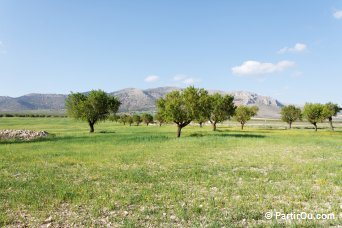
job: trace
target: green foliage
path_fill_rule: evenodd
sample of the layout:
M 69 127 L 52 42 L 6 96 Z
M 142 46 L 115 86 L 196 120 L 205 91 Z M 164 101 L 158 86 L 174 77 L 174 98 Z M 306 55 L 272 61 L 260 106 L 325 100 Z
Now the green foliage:
M 301 119 L 301 112 L 300 108 L 298 108 L 293 105 L 290 105 L 282 107 L 281 112 L 281 117 L 282 121 L 283 121 L 289 124 L 290 129 L 291 127 L 293 122 L 297 121 L 297 120 Z
M 131 126 L 134 122 L 134 120 L 132 116 L 131 115 L 127 115 L 126 118 L 126 122 Z
M 71 93 L 66 100 L 66 107 L 68 116 L 73 118 L 82 120 L 87 121 L 90 127 L 90 132 L 94 131 L 93 127 L 97 122 L 106 120 L 110 114 L 114 114 L 117 112 L 120 105 L 121 104 L 116 97 L 111 96 L 107 95 L 104 91 L 100 90 L 93 90 L 87 95 L 80 93 Z
M 242 131 L 246 122 L 251 119 L 251 117 L 255 116 L 256 115 L 258 111 L 258 107 L 256 106 L 250 106 L 252 107 L 241 105 L 236 108 L 234 118 L 236 121 L 240 122 Z
M 151 114 L 147 113 L 143 113 L 141 117 L 142 121 L 148 126 L 150 123 L 153 123 L 153 116 Z
M 306 103 L 304 107 L 303 113 L 303 117 L 309 122 L 314 125 L 316 132 L 317 130 L 317 123 L 321 122 L 325 119 L 327 118 L 327 117 L 324 112 L 324 105 L 317 103 Z
M 181 91 L 173 91 L 167 94 L 165 98 L 162 98 L 157 101 L 157 105 L 158 113 L 164 117 L 166 121 L 174 122 L 178 125 L 177 137 L 180 137 L 181 129 L 186 126 L 192 121 L 199 117 L 203 108 L 201 108 L 201 101 L 205 95 L 207 97 L 207 91 L 203 89 L 198 89 L 193 87 L 189 87 Z
M 108 120 L 112 121 L 113 122 L 119 122 L 120 118 L 120 116 L 116 114 L 111 114 L 110 116 L 109 114 Z
M 230 117 L 234 114 L 236 107 L 234 104 L 234 97 L 230 95 L 224 95 L 224 96 L 218 93 L 214 93 L 216 94 L 210 95 L 208 96 L 207 105 L 204 106 L 207 106 L 204 112 L 209 120 L 212 124 L 213 126 L 213 130 L 216 130 L 216 123 L 217 123 L 230 119 Z
M 336 116 L 340 109 L 340 107 L 336 104 L 329 102 L 324 105 L 323 112 L 324 117 L 329 120 L 330 126 L 333 131 L 334 129 L 332 122 L 332 117 L 335 116 Z
M 340 107 L 336 104 L 329 102 L 324 105 L 323 114 L 327 119 L 332 118 L 334 116 L 336 116 L 340 109 Z
M 157 112 L 154 117 L 154 120 L 158 121 L 160 126 L 167 121 L 166 120 L 166 119 L 164 115 L 162 114 L 164 113 L 158 112 Z
M 140 115 L 136 114 L 134 114 L 132 118 L 133 119 L 133 123 L 134 121 L 138 127 L 139 125 L 142 121 L 142 119 Z

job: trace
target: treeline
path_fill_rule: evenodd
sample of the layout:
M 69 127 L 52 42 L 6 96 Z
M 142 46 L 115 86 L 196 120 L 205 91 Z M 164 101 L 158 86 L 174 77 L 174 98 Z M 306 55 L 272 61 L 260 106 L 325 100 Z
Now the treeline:
M 36 118 L 40 117 L 41 118 L 58 117 L 64 118 L 68 117 L 67 115 L 55 114 L 31 114 L 15 113 L 16 114 L 8 113 L 0 113 L 0 117 L 32 117 Z
M 248 106 L 242 105 L 237 107 L 234 103 L 234 97 L 230 95 L 223 95 L 218 93 L 210 94 L 204 89 L 199 89 L 191 86 L 181 91 L 173 91 L 156 101 L 157 112 L 154 117 L 150 113 L 136 114 L 125 114 L 117 115 L 121 102 L 115 97 L 109 95 L 101 90 L 93 90 L 87 94 L 79 93 L 72 93 L 67 97 L 66 102 L 67 113 L 69 117 L 82 120 L 87 122 L 90 128 L 90 132 L 94 132 L 94 125 L 101 121 L 110 120 L 120 122 L 124 124 L 130 125 L 134 124 L 138 126 L 142 123 L 148 125 L 152 123 L 159 123 L 160 127 L 164 123 L 173 123 L 177 125 L 177 137 L 181 137 L 181 130 L 192 122 L 197 122 L 201 127 L 204 122 L 210 122 L 215 132 L 217 123 L 232 119 L 240 123 L 242 131 L 244 126 L 252 117 L 257 115 L 258 110 L 258 106 Z M 304 119 L 315 126 L 317 132 L 317 124 L 322 122 L 328 120 L 333 131 L 334 129 L 332 119 L 341 109 L 337 104 L 329 103 L 325 104 L 313 103 L 306 103 L 303 110 L 293 105 L 284 106 L 281 111 L 282 120 L 288 123 L 290 128 L 293 122 Z M 55 115 L 41 114 L 16 114 L 20 117 L 51 117 Z M 65 117 L 59 115 L 55 117 Z
M 307 121 L 313 125 L 314 125 L 315 131 L 317 131 L 317 125 L 318 123 L 322 123 L 324 120 L 328 120 L 332 131 L 333 129 L 334 131 L 333 120 L 332 122 L 333 117 L 338 115 L 337 114 L 341 108 L 336 104 L 330 102 L 325 104 L 315 103 L 306 103 L 303 109 L 303 111 L 299 108 L 293 105 L 290 105 L 282 107 L 281 114 L 281 119 L 289 124 L 289 128 L 291 129 L 292 125 L 292 123 L 298 120 L 303 120 L 303 118 Z
M 215 132 L 217 123 L 233 118 L 240 123 L 242 129 L 246 122 L 258 113 L 258 107 L 254 106 L 250 107 L 246 106 L 235 107 L 234 102 L 234 97 L 230 95 L 222 95 L 218 93 L 211 95 L 204 89 L 198 89 L 193 87 L 189 87 L 181 91 L 173 91 L 167 94 L 165 98 L 161 98 L 156 102 L 157 110 L 155 118 L 150 114 L 146 113 L 141 115 L 136 114 L 130 115 L 125 114 L 121 115 L 116 115 L 121 103 L 116 97 L 108 95 L 103 90 L 93 90 L 86 95 L 81 93 L 71 93 L 66 100 L 66 105 L 68 116 L 89 122 L 90 132 L 94 132 L 94 125 L 98 122 L 110 119 L 131 125 L 134 123 L 138 125 L 143 122 L 148 125 L 154 121 L 154 119 L 158 121 L 160 125 L 165 122 L 177 124 L 177 137 L 180 137 L 182 129 L 192 122 L 195 121 L 201 124 L 208 121 L 212 124 L 212 127 Z

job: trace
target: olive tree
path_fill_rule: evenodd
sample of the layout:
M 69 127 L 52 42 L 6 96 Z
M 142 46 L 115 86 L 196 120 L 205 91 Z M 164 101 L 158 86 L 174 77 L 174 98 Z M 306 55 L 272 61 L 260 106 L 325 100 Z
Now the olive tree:
M 332 121 L 332 117 L 335 116 L 336 116 L 340 109 L 340 107 L 336 104 L 329 102 L 324 105 L 323 114 L 325 117 L 326 120 L 327 118 L 330 124 L 331 129 L 334 131 L 334 129 Z
M 153 117 L 152 115 L 148 113 L 143 113 L 145 114 L 142 114 L 141 118 L 142 120 L 147 126 L 151 123 L 153 123 Z
M 66 102 L 66 106 L 67 112 L 69 117 L 74 117 L 72 118 L 83 120 L 88 122 L 90 129 L 90 133 L 94 133 L 94 125 L 100 121 L 104 121 L 108 118 L 110 114 L 115 114 L 118 110 L 121 103 L 117 98 L 109 95 L 101 90 L 91 90 L 88 94 L 78 93 L 72 93 L 67 97 Z
M 201 128 L 202 128 L 203 124 L 204 123 L 209 120 L 208 119 L 208 118 L 204 116 L 201 115 L 200 117 L 196 118 L 196 122 L 198 123 Z
M 324 111 L 324 105 L 317 103 L 306 103 L 304 107 L 303 113 L 303 117 L 309 122 L 314 125 L 315 129 L 316 132 L 317 130 L 317 123 L 322 121 L 327 118 L 326 117 Z
M 241 128 L 243 131 L 244 126 L 247 121 L 251 119 L 251 117 L 255 116 L 259 110 L 257 106 L 248 106 L 240 105 L 242 106 L 238 106 L 235 111 L 234 119 L 240 123 L 241 124 Z
M 165 116 L 166 121 L 174 122 L 177 126 L 177 137 L 180 137 L 182 128 L 183 128 L 189 124 L 194 120 L 199 117 L 201 110 L 200 105 L 200 101 L 202 97 L 207 95 L 207 91 L 203 89 L 198 89 L 191 86 L 187 88 L 182 91 L 173 91 L 169 93 L 163 98 L 157 100 L 157 106 L 158 112 Z
M 159 126 L 163 126 L 161 125 L 166 122 L 166 119 L 164 115 L 162 114 L 164 113 L 158 112 L 157 112 L 154 117 L 154 118 L 158 123 L 159 121 Z
M 123 114 L 119 116 L 119 122 L 123 123 L 125 126 L 128 119 L 128 115 L 127 114 Z
M 132 118 L 133 118 L 133 122 L 135 122 L 138 127 L 139 125 L 142 121 L 142 119 L 140 115 L 136 114 L 134 114 Z
M 293 105 L 289 105 L 287 106 L 283 106 L 281 110 L 281 117 L 282 121 L 283 121 L 289 124 L 289 128 L 291 129 L 292 125 L 292 123 L 300 119 L 301 119 L 301 109 L 296 107 Z
M 220 122 L 222 122 L 229 119 L 234 114 L 236 107 L 234 104 L 234 97 L 230 95 L 222 95 L 218 93 L 214 93 L 216 94 L 210 95 L 208 96 L 208 100 L 204 106 L 206 106 L 204 112 L 207 113 L 207 116 L 213 127 L 213 131 L 216 131 L 216 124 Z
M 132 125 L 134 122 L 134 120 L 132 116 L 131 115 L 127 115 L 126 120 L 129 125 L 129 126 L 133 126 Z

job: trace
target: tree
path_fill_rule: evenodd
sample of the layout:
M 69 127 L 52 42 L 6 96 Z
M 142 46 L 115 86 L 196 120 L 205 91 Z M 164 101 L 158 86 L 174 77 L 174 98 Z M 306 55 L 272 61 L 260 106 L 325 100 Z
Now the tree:
M 118 122 L 120 120 L 120 116 L 116 114 L 112 114 L 107 118 L 111 121 L 114 122 Z
M 196 121 L 197 122 L 198 122 L 200 127 L 202 128 L 204 122 L 208 121 L 208 119 L 206 117 L 202 116 L 201 116 L 197 118 Z
M 126 120 L 127 123 L 128 121 L 129 125 L 130 127 L 134 122 L 133 117 L 131 115 L 127 115 Z
M 155 120 L 159 122 L 159 126 L 160 126 L 164 123 L 166 122 L 165 118 L 162 113 L 158 112 L 157 112 L 154 117 Z
M 301 119 L 301 112 L 300 108 L 298 108 L 293 105 L 289 105 L 287 106 L 283 106 L 281 110 L 281 117 L 282 121 L 283 121 L 289 124 L 289 128 L 291 129 L 292 125 L 292 123 L 296 121 L 297 120 Z
M 304 107 L 303 114 L 304 118 L 309 122 L 314 125 L 315 129 L 316 132 L 317 130 L 317 123 L 322 121 L 327 118 L 326 117 L 324 113 L 324 105 L 317 103 L 306 103 Z
M 119 121 L 119 122 L 123 123 L 125 126 L 128 119 L 128 115 L 126 114 L 122 114 L 121 116 L 120 114 Z
M 134 114 L 132 118 L 133 118 L 133 122 L 135 122 L 138 127 L 139 125 L 142 121 L 141 116 L 137 114 Z
M 90 133 L 94 133 L 94 126 L 97 122 L 106 120 L 110 114 L 115 114 L 118 110 L 121 103 L 117 98 L 106 94 L 103 90 L 92 90 L 88 94 L 76 93 L 72 93 L 67 97 L 66 101 L 66 105 L 68 116 L 77 119 L 83 120 L 88 122 L 90 129 Z
M 325 118 L 329 120 L 330 126 L 333 131 L 334 131 L 334 129 L 332 121 L 332 117 L 335 116 L 336 116 L 340 109 L 340 107 L 336 104 L 329 102 L 324 105 L 323 116 L 324 114 Z
M 208 107 L 205 108 L 204 112 L 207 113 L 207 116 L 213 127 L 213 131 L 216 131 L 216 124 L 220 122 L 224 121 L 228 119 L 234 114 L 236 107 L 234 104 L 234 97 L 230 95 L 224 95 L 224 96 L 218 93 L 216 93 L 212 95 L 209 95 L 207 105 Z
M 153 123 L 153 116 L 151 114 L 145 113 L 143 114 L 142 114 L 141 118 L 142 120 L 147 126 L 151 123 Z
M 202 97 L 208 92 L 203 89 L 197 89 L 191 86 L 187 88 L 182 91 L 173 91 L 169 93 L 163 98 L 157 100 L 157 105 L 158 113 L 161 113 L 161 115 L 164 115 L 166 120 L 173 122 L 177 125 L 177 137 L 180 137 L 182 128 L 183 128 L 198 117 L 200 113 L 200 101 Z
M 255 116 L 256 115 L 258 111 L 258 107 L 256 106 L 252 106 L 250 107 L 242 105 L 236 108 L 235 113 L 234 119 L 239 122 L 240 122 L 242 131 L 244 127 L 244 126 L 247 121 L 251 119 L 251 117 Z

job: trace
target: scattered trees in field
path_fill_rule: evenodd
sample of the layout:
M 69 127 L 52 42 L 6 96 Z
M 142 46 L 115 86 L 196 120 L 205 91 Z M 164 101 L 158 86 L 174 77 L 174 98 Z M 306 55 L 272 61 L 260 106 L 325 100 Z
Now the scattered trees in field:
M 132 118 L 133 118 L 133 122 L 137 125 L 135 126 L 139 126 L 139 125 L 142 121 L 142 119 L 140 115 L 136 114 L 134 114 Z
M 316 132 L 317 130 L 317 123 L 322 122 L 326 117 L 324 111 L 324 105 L 317 103 L 306 103 L 304 107 L 303 113 L 303 117 L 309 122 L 314 125 L 315 129 Z
M 241 105 L 236 108 L 235 113 L 234 119 L 240 123 L 241 124 L 241 128 L 243 131 L 244 126 L 247 121 L 251 119 L 251 117 L 255 116 L 259 110 L 257 106 L 247 106 Z
M 236 107 L 234 104 L 234 97 L 230 95 L 222 95 L 218 93 L 216 93 L 212 95 L 209 95 L 207 100 L 207 104 L 203 105 L 205 108 L 203 112 L 204 112 L 211 123 L 213 127 L 213 131 L 216 131 L 216 124 L 220 122 L 222 122 L 229 119 L 234 114 Z
M 283 121 L 289 124 L 289 128 L 291 129 L 292 125 L 292 123 L 296 121 L 301 119 L 301 109 L 296 107 L 293 105 L 286 105 L 288 106 L 283 106 L 281 110 L 281 117 L 282 121 Z
M 121 103 L 116 97 L 111 96 L 107 94 L 101 90 L 91 90 L 88 95 L 81 93 L 72 93 L 67 97 L 66 102 L 66 106 L 67 112 L 69 117 L 74 117 L 72 118 L 83 120 L 88 122 L 90 129 L 90 133 L 94 133 L 94 126 L 97 122 L 106 120 L 110 114 L 115 114 L 118 110 Z
M 203 96 L 207 96 L 207 91 L 203 89 L 198 89 L 193 87 L 189 87 L 181 91 L 173 91 L 167 94 L 165 97 L 158 100 L 157 103 L 158 112 L 165 116 L 166 120 L 173 122 L 177 125 L 177 137 L 181 137 L 181 130 L 191 122 L 200 116 L 200 110 L 202 110 L 200 107 L 201 100 Z
M 153 117 L 152 115 L 148 113 L 143 113 L 145 114 L 142 114 L 141 118 L 142 120 L 147 126 L 151 123 L 153 123 Z
M 340 107 L 336 104 L 330 102 L 325 104 L 323 110 L 323 114 L 326 120 L 327 118 L 328 120 L 332 131 L 333 130 L 334 132 L 334 129 L 332 121 L 332 117 L 335 116 L 336 116 L 340 109 Z

